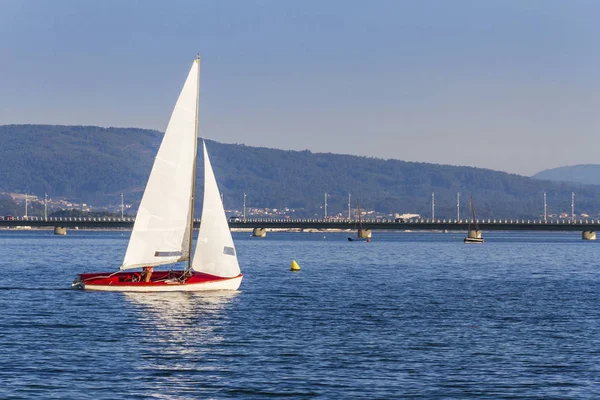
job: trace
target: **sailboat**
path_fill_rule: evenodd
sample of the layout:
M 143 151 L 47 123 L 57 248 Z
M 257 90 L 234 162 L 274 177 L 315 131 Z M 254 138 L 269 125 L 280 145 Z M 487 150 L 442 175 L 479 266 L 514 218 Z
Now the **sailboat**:
M 468 230 L 468 234 L 466 238 L 464 238 L 464 243 L 484 243 L 484 240 L 481 235 L 481 231 L 479 229 L 477 221 L 473 204 L 472 196 L 470 196 L 470 205 L 472 213 L 473 230 L 471 226 L 471 221 L 469 221 Z
M 227 221 L 216 181 L 204 141 L 203 145 L 204 165 L 204 194 L 201 221 L 195 252 L 192 258 L 192 244 L 194 217 L 197 148 L 198 144 L 198 115 L 200 60 L 198 56 L 194 62 L 179 96 L 160 146 L 143 195 L 122 265 L 116 272 L 82 273 L 73 283 L 73 287 L 90 290 L 136 292 L 227 290 L 237 290 L 241 284 L 242 278 L 236 252 Z M 163 266 L 161 270 L 153 271 L 154 267 Z M 183 263 L 183 267 L 176 268 L 177 263 Z M 170 265 L 170 269 L 163 268 Z
M 371 238 L 370 233 L 369 231 L 367 235 L 363 234 L 367 231 L 364 229 L 364 225 L 362 219 L 362 215 L 360 207 L 360 203 L 361 202 L 357 201 L 357 210 L 359 227 L 357 232 L 357 236 L 356 238 L 348 237 L 348 241 L 363 241 L 370 242 Z

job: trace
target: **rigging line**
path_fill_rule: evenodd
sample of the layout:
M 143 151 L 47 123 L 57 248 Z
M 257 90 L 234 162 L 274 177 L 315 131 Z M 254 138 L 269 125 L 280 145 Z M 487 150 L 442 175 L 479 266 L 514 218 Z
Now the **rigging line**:
M 91 279 L 104 279 L 109 278 L 122 271 L 118 270 L 108 275 L 100 276 L 95 276 L 84 279 L 80 282 L 84 282 Z

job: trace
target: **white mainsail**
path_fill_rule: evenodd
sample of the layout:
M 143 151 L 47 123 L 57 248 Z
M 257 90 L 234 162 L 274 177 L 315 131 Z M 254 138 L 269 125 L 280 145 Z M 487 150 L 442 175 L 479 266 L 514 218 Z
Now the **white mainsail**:
M 240 271 L 235 248 L 227 221 L 219 191 L 204 141 L 203 140 L 204 162 L 204 195 L 201 221 L 196 248 L 192 263 L 193 270 L 221 277 L 235 277 L 239 275 Z
M 195 59 L 176 104 L 151 171 L 140 205 L 121 270 L 135 268 L 143 266 L 169 264 L 189 258 L 188 246 L 190 238 L 190 200 L 192 193 L 192 181 L 197 138 L 196 119 L 199 76 L 199 59 Z

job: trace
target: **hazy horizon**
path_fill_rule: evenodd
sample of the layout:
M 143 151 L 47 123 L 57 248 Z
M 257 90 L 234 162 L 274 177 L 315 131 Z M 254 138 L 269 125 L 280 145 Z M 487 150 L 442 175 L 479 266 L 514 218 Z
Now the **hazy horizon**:
M 563 1 L 410 1 L 324 1 L 285 2 L 269 1 L 219 2 L 118 2 L 87 3 L 70 0 L 46 2 L 8 0 L 0 3 L 0 88 L 0 124 L 48 124 L 135 127 L 164 131 L 180 88 L 197 51 L 202 57 L 200 120 L 202 136 L 222 142 L 294 150 L 304 150 L 453 165 L 473 166 L 530 176 L 543 170 L 568 165 L 600 163 L 595 151 L 600 139 L 596 131 L 600 125 L 599 58 L 595 43 L 600 31 L 595 19 L 600 3 L 585 0 Z

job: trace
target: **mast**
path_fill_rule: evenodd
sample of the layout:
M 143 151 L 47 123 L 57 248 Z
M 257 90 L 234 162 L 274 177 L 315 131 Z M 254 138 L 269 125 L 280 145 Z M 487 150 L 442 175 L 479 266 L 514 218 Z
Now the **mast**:
M 479 230 L 478 225 L 474 208 L 472 199 L 472 195 L 470 195 L 470 204 L 472 212 L 473 221 L 475 228 L 476 232 L 477 231 Z
M 196 61 L 198 64 L 198 74 L 196 96 L 195 119 L 195 128 L 194 151 L 194 157 L 192 175 L 190 203 L 189 243 L 188 244 L 188 263 L 185 272 L 191 271 L 192 259 L 193 240 L 194 220 L 195 190 L 196 184 L 197 160 L 198 129 L 199 99 L 200 77 L 200 56 L 198 53 Z
M 360 205 L 360 201 L 358 199 L 357 201 L 357 209 L 358 213 L 359 227 L 361 230 L 363 229 L 362 216 Z
M 547 223 L 547 207 L 546 196 L 546 192 L 544 192 L 544 223 Z
M 468 221 L 468 231 L 472 230 L 471 229 L 471 222 L 472 218 L 469 218 Z M 472 195 L 470 195 L 470 206 L 473 211 L 472 200 Z
M 348 193 L 348 219 L 350 222 L 351 218 L 351 195 L 352 194 Z
M 571 213 L 571 220 L 573 224 L 575 221 L 574 204 L 575 200 L 575 196 L 574 192 L 572 192 L 572 196 Z

